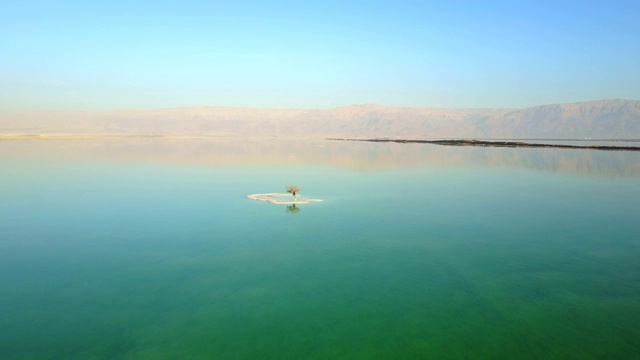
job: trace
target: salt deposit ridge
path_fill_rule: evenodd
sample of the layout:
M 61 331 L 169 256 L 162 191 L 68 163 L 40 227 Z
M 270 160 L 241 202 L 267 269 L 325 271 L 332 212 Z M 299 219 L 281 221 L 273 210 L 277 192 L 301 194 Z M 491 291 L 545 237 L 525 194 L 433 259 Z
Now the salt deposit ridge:
M 294 198 L 294 200 L 290 200 L 292 195 L 288 193 L 267 193 L 263 194 L 255 194 L 247 195 L 248 199 L 268 202 L 274 204 L 283 204 L 287 205 L 296 204 L 306 204 L 315 202 L 319 202 L 323 201 L 322 199 L 300 198 Z M 287 199 L 283 199 L 284 196 Z

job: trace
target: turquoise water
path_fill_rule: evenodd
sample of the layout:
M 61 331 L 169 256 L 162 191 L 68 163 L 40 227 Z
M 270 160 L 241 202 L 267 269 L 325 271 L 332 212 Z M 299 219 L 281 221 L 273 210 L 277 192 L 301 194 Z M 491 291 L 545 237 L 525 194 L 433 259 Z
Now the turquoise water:
M 625 359 L 640 356 L 640 154 L 544 149 L 451 149 L 431 145 L 330 143 L 319 141 L 308 144 L 232 143 L 89 141 L 4 141 L 0 148 L 0 359 L 496 359 Z M 299 205 L 297 210 L 244 198 L 251 193 L 280 192 L 293 183 L 301 187 L 301 196 L 325 199 L 322 203 Z

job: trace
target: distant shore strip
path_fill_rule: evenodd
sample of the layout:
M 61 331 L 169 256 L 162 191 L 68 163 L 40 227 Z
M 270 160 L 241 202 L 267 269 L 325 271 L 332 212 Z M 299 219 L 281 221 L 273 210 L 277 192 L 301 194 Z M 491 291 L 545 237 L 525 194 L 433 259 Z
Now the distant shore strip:
M 413 143 L 430 144 L 450 146 L 472 146 L 495 147 L 526 148 L 549 148 L 572 149 L 587 149 L 598 150 L 621 151 L 640 151 L 640 146 L 595 145 L 581 145 L 559 144 L 554 144 L 536 143 L 520 141 L 510 141 L 462 139 L 436 140 L 391 139 L 365 139 L 343 138 L 328 138 L 325 140 L 344 141 L 384 142 L 401 143 Z

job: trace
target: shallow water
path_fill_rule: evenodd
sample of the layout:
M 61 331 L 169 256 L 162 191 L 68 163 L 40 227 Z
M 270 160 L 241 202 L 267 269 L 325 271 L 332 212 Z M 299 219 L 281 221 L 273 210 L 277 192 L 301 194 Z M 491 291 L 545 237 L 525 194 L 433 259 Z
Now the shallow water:
M 25 141 L 0 141 L 0 358 L 245 359 L 411 358 L 536 359 L 636 358 L 640 356 L 640 181 L 640 153 L 581 150 L 475 148 L 451 148 L 422 144 L 370 144 L 321 141 L 297 142 L 209 140 Z M 292 183 L 301 186 L 301 196 L 324 199 L 321 203 L 298 205 L 298 209 L 245 199 L 247 194 L 281 192 Z

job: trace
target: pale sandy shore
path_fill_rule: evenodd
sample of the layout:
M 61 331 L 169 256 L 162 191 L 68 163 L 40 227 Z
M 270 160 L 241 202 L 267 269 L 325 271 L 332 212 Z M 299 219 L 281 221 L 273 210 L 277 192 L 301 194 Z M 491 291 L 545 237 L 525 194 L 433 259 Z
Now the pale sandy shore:
M 207 139 L 230 138 L 228 136 L 186 135 L 120 135 L 98 134 L 18 134 L 0 133 L 0 140 L 71 140 L 94 139 L 173 139 Z
M 274 204 L 282 204 L 286 205 L 299 204 L 305 204 L 317 202 L 321 202 L 324 200 L 320 199 L 300 198 L 292 200 L 283 200 L 278 197 L 286 197 L 290 199 L 292 195 L 288 193 L 265 193 L 263 194 L 255 194 L 247 195 L 247 198 L 253 200 L 263 201 Z

